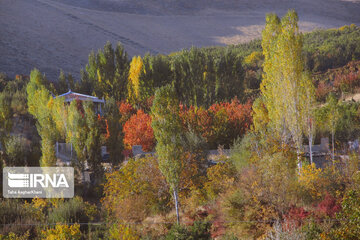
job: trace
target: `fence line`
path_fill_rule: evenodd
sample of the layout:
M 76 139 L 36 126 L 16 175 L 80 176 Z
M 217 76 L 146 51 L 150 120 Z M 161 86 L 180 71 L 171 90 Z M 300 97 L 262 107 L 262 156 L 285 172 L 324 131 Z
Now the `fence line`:
M 78 223 L 74 222 L 76 223 L 48 223 L 28 224 L 16 224 L 12 223 L 4 224 L 0 224 L 0 226 L 6 226 L 10 225 L 21 226 L 44 226 L 63 225 L 72 225 L 76 224 L 83 225 L 105 225 L 110 223 L 104 222 L 96 222 L 82 223 Z M 279 220 L 241 220 L 237 221 L 201 221 L 199 222 L 204 222 L 215 223 L 213 222 L 222 223 L 232 224 L 237 223 L 272 223 L 279 222 Z M 176 222 L 149 222 L 145 223 L 141 222 L 142 223 L 130 222 L 121 222 L 121 219 L 119 223 L 126 225 L 140 225 L 161 224 L 173 224 Z M 329 221 L 331 222 L 346 221 L 351 221 L 348 219 L 324 219 L 320 221 L 323 222 Z M 186 222 L 181 222 L 186 224 L 188 223 L 192 223 L 195 221 L 184 221 Z M 296 222 L 299 220 L 287 220 L 287 222 Z

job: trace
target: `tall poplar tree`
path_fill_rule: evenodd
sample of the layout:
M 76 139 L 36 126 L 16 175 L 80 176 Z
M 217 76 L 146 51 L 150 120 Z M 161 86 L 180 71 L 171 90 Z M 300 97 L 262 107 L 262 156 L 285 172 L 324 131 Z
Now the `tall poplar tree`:
M 306 94 L 314 94 L 306 88 L 312 88 L 312 83 L 310 78 L 304 76 L 304 63 L 302 53 L 303 38 L 298 27 L 298 18 L 297 14 L 294 10 L 290 10 L 281 20 L 274 14 L 267 15 L 266 20 L 266 26 L 262 34 L 262 41 L 263 53 L 265 58 L 264 65 L 263 81 L 260 88 L 263 96 L 264 102 L 269 114 L 270 125 L 279 136 L 283 144 L 289 143 L 293 143 L 297 151 L 298 160 L 297 164 L 300 172 L 301 166 L 301 153 L 304 128 L 304 111 L 306 103 L 302 100 L 306 99 Z
M 330 94 L 327 99 L 327 103 L 326 108 L 327 111 L 326 120 L 325 120 L 328 127 L 331 133 L 332 145 L 332 159 L 334 162 L 335 158 L 335 135 L 339 119 L 339 103 L 334 94 Z
M 123 143 L 123 133 L 122 131 L 123 127 L 121 121 L 121 114 L 119 110 L 119 107 L 114 98 L 109 98 L 106 102 L 104 109 L 106 124 L 108 129 L 109 135 L 106 140 L 107 151 L 109 152 L 110 161 L 113 165 L 120 163 L 123 159 L 122 152 L 124 148 Z
M 128 100 L 131 104 L 135 104 L 139 102 L 140 100 L 141 94 L 140 92 L 141 84 L 140 80 L 141 74 L 143 70 L 143 62 L 140 56 L 134 56 L 131 61 L 130 66 L 128 80 Z
M 315 88 L 313 84 L 312 83 L 310 73 L 304 73 L 302 77 L 305 78 L 302 82 L 304 85 L 300 88 L 303 92 L 301 101 L 302 103 L 302 109 L 303 123 L 302 121 L 304 135 L 305 134 L 307 136 L 308 140 L 309 150 L 310 162 L 312 165 L 313 161 L 312 145 L 315 136 L 316 128 L 315 109 L 316 105 L 315 92 Z
M 55 148 L 55 144 L 57 136 L 56 125 L 52 115 L 52 111 L 54 100 L 45 86 L 46 80 L 44 76 L 35 68 L 30 75 L 30 81 L 27 86 L 26 90 L 27 92 L 27 97 L 28 109 L 29 113 L 33 115 L 37 121 L 36 126 L 37 126 L 37 130 L 41 138 L 41 146 L 42 156 L 40 162 L 40 166 L 54 166 L 56 163 Z
M 181 121 L 179 117 L 179 103 L 174 90 L 169 84 L 155 91 L 155 97 L 151 111 L 152 115 L 152 125 L 157 143 L 156 148 L 156 152 L 158 156 L 159 168 L 170 186 L 170 192 L 172 192 L 174 198 L 178 224 L 180 220 L 179 215 L 179 203 L 178 196 L 180 176 L 182 170 L 181 157 L 183 149 L 182 146 L 182 136 L 181 134 L 182 130 Z

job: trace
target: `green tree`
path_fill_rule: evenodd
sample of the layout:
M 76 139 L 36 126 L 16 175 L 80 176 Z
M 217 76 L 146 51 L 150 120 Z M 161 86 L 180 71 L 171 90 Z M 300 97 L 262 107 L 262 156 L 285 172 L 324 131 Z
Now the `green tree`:
M 69 107 L 68 112 L 66 132 L 66 141 L 72 144 L 75 150 L 77 158 L 77 167 L 82 171 L 85 165 L 85 161 L 89 165 L 91 170 L 98 176 L 102 174 L 101 159 L 101 140 L 100 121 L 95 113 L 93 104 L 90 102 L 72 101 Z
M 0 93 L 0 143 L 4 146 L 5 139 L 11 130 L 13 126 L 13 118 L 12 120 L 13 114 L 13 108 L 12 110 L 11 105 L 12 99 L 11 94 L 5 91 Z
M 104 110 L 107 128 L 109 135 L 106 140 L 107 151 L 109 152 L 109 156 L 111 164 L 116 164 L 120 163 L 123 158 L 122 153 L 124 148 L 123 143 L 123 136 L 121 119 L 122 117 L 120 112 L 119 107 L 114 98 L 109 98 L 106 102 Z
M 128 56 L 122 45 L 119 42 L 114 50 L 111 43 L 107 42 L 103 50 L 99 50 L 96 55 L 94 52 L 90 53 L 88 63 L 86 67 L 86 72 L 82 72 L 82 76 L 80 84 L 80 89 L 82 89 L 84 93 L 90 94 L 94 94 L 98 97 L 107 99 L 111 97 L 115 98 L 116 102 L 126 98 L 127 82 L 129 67 L 129 61 Z
M 156 148 L 156 152 L 158 156 L 159 168 L 170 186 L 170 191 L 173 192 L 177 217 L 177 221 L 179 224 L 179 209 L 178 196 L 180 176 L 182 169 L 181 158 L 183 149 L 181 144 L 183 141 L 181 132 L 182 130 L 181 120 L 179 117 L 179 103 L 174 90 L 170 85 L 167 85 L 155 91 L 155 97 L 151 111 L 152 115 L 152 125 L 157 143 Z
M 245 74 L 244 69 L 242 65 L 242 58 L 228 49 L 224 51 L 224 52 L 215 63 L 216 69 L 216 83 L 215 90 L 216 100 L 221 101 L 230 101 L 233 97 L 238 96 L 242 96 L 244 92 L 244 80 Z
M 88 130 L 87 130 L 84 110 L 82 105 L 80 101 L 72 101 L 69 106 L 68 111 L 67 123 L 66 136 L 66 142 L 72 144 L 73 149 L 75 150 L 77 159 L 79 164 L 78 167 L 82 170 L 84 163 L 86 159 L 85 146 L 87 135 Z
M 102 160 L 101 151 L 101 131 L 100 127 L 101 125 L 100 120 L 96 114 L 95 115 L 94 106 L 92 102 L 86 102 L 82 105 L 84 105 L 84 111 L 86 123 L 87 131 L 86 141 L 85 142 L 86 158 L 92 172 L 98 177 L 102 176 L 103 172 L 103 169 L 101 165 L 101 158 Z
M 59 79 L 58 77 L 58 82 L 57 93 L 60 94 L 67 92 L 69 89 L 68 83 L 66 77 L 65 72 L 64 74 L 63 70 L 60 70 Z
M 52 115 L 52 108 L 54 100 L 51 96 L 49 91 L 46 88 L 46 80 L 44 76 L 35 68 L 30 75 L 30 81 L 26 87 L 27 95 L 28 109 L 29 113 L 33 115 L 37 121 L 37 129 L 39 134 L 41 138 L 41 146 L 42 156 L 40 162 L 40 166 L 54 166 L 56 162 L 55 149 L 55 142 L 58 134 L 56 130 L 56 125 Z

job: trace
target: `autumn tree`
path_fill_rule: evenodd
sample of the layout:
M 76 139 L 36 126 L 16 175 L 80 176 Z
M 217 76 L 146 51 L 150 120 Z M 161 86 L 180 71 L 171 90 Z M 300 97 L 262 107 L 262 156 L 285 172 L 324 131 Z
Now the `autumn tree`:
M 265 28 L 262 34 L 262 43 L 264 58 L 265 58 L 263 67 L 264 71 L 263 77 L 263 81 L 260 88 L 268 114 L 270 127 L 274 129 L 284 144 L 292 142 L 297 150 L 298 160 L 298 168 L 300 172 L 301 167 L 300 152 L 302 147 L 304 108 L 303 95 L 307 92 L 304 89 L 311 86 L 310 78 L 304 76 L 304 65 L 302 55 L 302 48 L 303 40 L 297 24 L 298 20 L 297 14 L 294 10 L 290 10 L 281 20 L 274 14 L 267 15 Z
M 106 182 L 104 185 L 104 196 L 101 201 L 106 210 L 111 218 L 117 219 L 121 219 L 127 222 L 138 222 L 143 220 L 150 215 L 152 211 L 160 211 L 168 205 L 170 199 L 168 194 L 166 182 L 159 169 L 157 159 L 151 156 L 135 160 L 131 158 L 126 165 L 115 171 L 106 174 Z
M 337 125 L 340 117 L 339 116 L 339 104 L 334 94 L 330 94 L 327 99 L 326 108 L 325 106 L 326 113 L 324 121 L 327 127 L 330 131 L 331 132 L 332 146 L 332 159 L 334 162 L 335 154 L 335 134 L 337 129 Z
M 315 137 L 316 129 L 315 106 L 316 108 L 315 88 L 313 84 L 312 85 L 311 77 L 309 73 L 305 73 L 301 76 L 306 79 L 304 79 L 303 84 L 304 84 L 301 89 L 303 92 L 301 95 L 302 99 L 300 101 L 302 102 L 301 109 L 302 118 L 303 122 L 302 121 L 303 132 L 307 137 L 308 139 L 310 162 L 312 165 L 313 161 L 312 145 Z
M 138 103 L 141 99 L 141 93 L 140 91 L 141 87 L 141 83 L 140 79 L 143 69 L 143 62 L 140 56 L 134 56 L 131 61 L 130 66 L 128 80 L 128 87 L 127 85 L 128 91 L 128 96 L 127 100 L 132 104 L 134 104 Z
M 192 106 L 188 107 L 181 105 L 180 112 L 180 117 L 183 123 L 184 127 L 191 131 L 193 131 L 197 134 L 203 137 L 212 149 L 216 149 L 219 145 L 223 145 L 228 148 L 236 138 L 243 136 L 250 127 L 252 121 L 251 112 L 251 102 L 248 102 L 242 105 L 236 97 L 229 102 L 216 103 L 212 105 L 207 109 L 200 107 L 196 107 Z
M 128 149 L 135 145 L 142 145 L 144 151 L 152 151 L 155 143 L 154 135 L 153 130 L 151 126 L 151 116 L 145 113 L 140 108 L 137 113 L 131 116 L 129 120 L 125 123 L 123 128 L 124 136 L 124 143 Z
M 165 177 L 170 187 L 170 191 L 173 192 L 177 217 L 177 221 L 179 224 L 179 209 L 178 196 L 180 176 L 182 169 L 181 159 L 182 149 L 182 128 L 181 121 L 179 117 L 179 103 L 174 90 L 170 85 L 168 85 L 158 89 L 155 93 L 155 97 L 151 111 L 152 117 L 152 125 L 157 143 L 156 148 L 156 152 L 158 156 L 159 168 L 162 173 Z

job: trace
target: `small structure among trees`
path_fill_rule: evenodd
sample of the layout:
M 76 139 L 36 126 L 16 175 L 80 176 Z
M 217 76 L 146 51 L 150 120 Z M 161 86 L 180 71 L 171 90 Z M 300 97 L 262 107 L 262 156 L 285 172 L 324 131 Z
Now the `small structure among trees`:
M 102 115 L 102 104 L 105 104 L 105 100 L 103 99 L 99 99 L 98 97 L 94 96 L 87 95 L 74 92 L 70 89 L 69 91 L 56 97 L 56 98 L 61 97 L 63 97 L 65 103 L 69 103 L 75 100 L 84 101 L 88 101 L 92 102 L 94 106 L 94 110 L 96 114 L 98 114 Z

